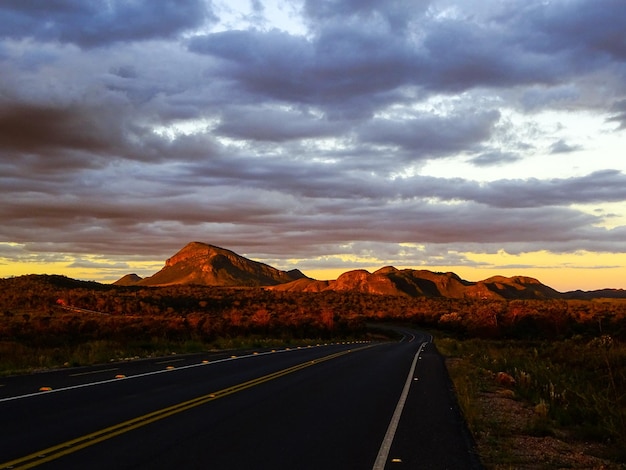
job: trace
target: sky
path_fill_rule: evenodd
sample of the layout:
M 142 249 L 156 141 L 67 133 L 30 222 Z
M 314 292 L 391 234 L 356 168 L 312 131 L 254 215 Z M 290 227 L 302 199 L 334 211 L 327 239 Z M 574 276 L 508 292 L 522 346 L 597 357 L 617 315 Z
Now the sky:
M 0 10 L 0 278 L 33 273 L 63 274 L 73 278 L 112 282 L 131 271 L 145 277 L 158 271 L 167 259 L 192 240 L 210 243 L 282 269 L 298 269 L 316 279 L 333 279 L 349 269 L 375 270 L 384 266 L 454 272 L 471 282 L 497 275 L 530 275 L 558 290 L 626 288 L 626 13 L 623 0 L 240 0 L 149 0 L 86 2 L 82 0 L 4 0 Z

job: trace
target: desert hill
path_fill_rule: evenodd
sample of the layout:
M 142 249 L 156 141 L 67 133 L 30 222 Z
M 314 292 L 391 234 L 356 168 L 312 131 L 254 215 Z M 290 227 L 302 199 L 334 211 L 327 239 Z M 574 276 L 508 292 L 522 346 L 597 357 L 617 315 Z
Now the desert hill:
M 561 293 L 543 284 L 536 279 L 530 277 L 520 276 L 508 277 L 500 276 L 495 276 L 476 283 L 485 285 L 488 289 L 497 294 L 501 297 L 507 299 L 554 299 L 563 297 Z
M 413 297 L 493 299 L 589 299 L 602 297 L 613 298 L 626 298 L 626 291 L 619 289 L 607 289 L 589 292 L 577 291 L 561 293 L 533 278 L 522 276 L 494 276 L 484 280 L 475 282 L 464 280 L 454 273 L 411 269 L 398 269 L 392 266 L 386 266 L 372 273 L 362 269 L 347 271 L 334 280 L 316 280 L 308 277 L 298 270 L 282 271 L 266 264 L 248 259 L 229 250 L 201 242 L 191 242 L 166 261 L 165 266 L 153 275 L 142 279 L 135 274 L 128 274 L 113 284 L 120 286 L 161 286 L 185 284 L 232 287 L 263 287 L 274 290 L 289 292 L 321 292 L 325 291 L 366 293 L 373 294 Z
M 118 280 L 113 283 L 113 285 L 124 286 L 130 286 L 135 285 L 140 281 L 143 279 L 135 273 L 131 273 L 133 274 L 128 274 L 124 276 Z
M 609 299 L 626 299 L 626 290 L 622 289 L 614 289 L 608 288 L 606 289 L 602 289 L 590 291 L 584 291 L 580 290 L 570 291 L 563 294 L 563 298 L 568 299 L 586 299 L 588 300 L 600 298 Z
M 351 291 L 363 293 L 415 297 L 473 298 L 478 299 L 560 299 L 562 294 L 533 278 L 520 276 L 510 277 L 497 276 L 478 282 L 465 281 L 453 273 L 439 273 L 426 270 L 402 269 L 391 267 L 385 267 L 371 273 L 365 270 L 355 270 L 344 273 L 334 281 L 318 281 L 311 279 L 304 279 L 271 287 L 272 290 L 309 292 L 314 291 Z
M 245 258 L 229 250 L 200 242 L 191 242 L 166 261 L 165 265 L 160 271 L 149 277 L 132 282 L 132 275 L 126 275 L 115 283 L 120 285 L 157 286 L 181 284 L 192 284 L 216 286 L 247 287 L 269 286 L 292 281 L 306 277 L 298 270 L 282 271 L 268 265 Z

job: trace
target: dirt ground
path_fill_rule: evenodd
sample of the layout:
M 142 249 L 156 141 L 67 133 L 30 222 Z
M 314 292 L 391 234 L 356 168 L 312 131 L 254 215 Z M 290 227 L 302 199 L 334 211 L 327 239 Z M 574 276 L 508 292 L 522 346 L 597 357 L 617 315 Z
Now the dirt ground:
M 477 407 L 482 414 L 481 424 L 474 434 L 479 454 L 486 468 L 494 469 L 622 469 L 626 467 L 600 457 L 606 449 L 600 444 L 583 442 L 573 439 L 564 434 L 560 435 L 537 436 L 534 425 L 541 417 L 542 410 L 517 400 L 512 390 L 497 386 L 493 392 L 479 392 Z

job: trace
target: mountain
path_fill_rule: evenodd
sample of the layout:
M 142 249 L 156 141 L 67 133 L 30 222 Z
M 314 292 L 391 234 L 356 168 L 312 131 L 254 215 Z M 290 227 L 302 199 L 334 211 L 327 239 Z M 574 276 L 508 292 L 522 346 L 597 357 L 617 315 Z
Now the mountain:
M 562 294 L 533 278 L 520 276 L 510 277 L 497 276 L 478 282 L 465 281 L 453 273 L 439 273 L 426 270 L 402 269 L 388 266 L 371 273 L 365 270 L 355 270 L 344 273 L 334 281 L 317 281 L 310 279 L 295 281 L 270 287 L 271 290 L 308 292 L 331 291 L 348 291 L 375 294 L 416 297 L 468 298 L 489 299 L 560 299 Z
M 267 287 L 267 289 L 274 290 L 279 290 L 285 292 L 320 292 L 326 290 L 332 281 L 317 280 L 306 277 L 304 278 L 286 283 Z
M 398 290 L 395 284 L 386 276 L 377 272 L 372 274 L 365 270 L 360 269 L 346 272 L 341 275 L 334 281 L 329 281 L 329 287 L 324 290 L 343 291 L 354 291 L 374 294 L 393 295 L 397 295 Z
M 124 276 L 118 280 L 113 283 L 113 285 L 124 286 L 129 286 L 136 285 L 140 280 L 141 282 L 142 278 L 133 272 L 132 274 L 128 274 Z
M 200 242 L 191 242 L 166 261 L 165 265 L 160 271 L 144 279 L 135 274 L 128 274 L 112 284 L 120 286 L 162 286 L 180 284 L 191 284 L 236 287 L 263 287 L 274 290 L 289 292 L 320 292 L 325 291 L 354 292 L 396 296 L 454 298 L 495 299 L 565 299 L 626 298 L 626 291 L 619 289 L 606 289 L 588 292 L 576 291 L 561 293 L 533 278 L 522 276 L 494 276 L 484 280 L 475 282 L 464 280 L 454 273 L 411 269 L 398 269 L 392 266 L 386 266 L 372 273 L 362 269 L 347 271 L 334 280 L 317 280 L 307 277 L 300 270 L 282 271 L 266 264 L 248 259 L 229 250 Z
M 555 299 L 562 298 L 563 294 L 543 284 L 536 279 L 530 277 L 520 276 L 509 277 L 499 276 L 495 276 L 480 282 L 476 284 L 483 284 L 491 291 L 495 293 L 500 297 L 506 299 Z
M 268 265 L 245 258 L 229 250 L 200 242 L 191 242 L 166 261 L 165 266 L 158 272 L 151 276 L 129 284 L 130 275 L 125 276 L 116 282 L 116 284 L 147 286 L 162 286 L 178 284 L 192 284 L 218 286 L 229 286 L 246 287 L 269 286 L 293 281 L 306 277 L 298 270 L 282 271 Z
M 586 291 L 578 290 L 566 292 L 563 295 L 564 298 L 569 299 L 585 299 L 587 300 L 600 298 L 609 299 L 626 299 L 626 290 L 622 289 L 610 289 L 602 289 L 590 291 Z

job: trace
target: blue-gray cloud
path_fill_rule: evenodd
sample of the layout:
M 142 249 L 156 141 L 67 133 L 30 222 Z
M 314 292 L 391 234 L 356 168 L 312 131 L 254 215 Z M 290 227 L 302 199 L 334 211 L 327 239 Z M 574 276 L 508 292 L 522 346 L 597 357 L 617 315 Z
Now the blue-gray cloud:
M 166 257 L 187 241 L 200 239 L 245 253 L 262 254 L 278 259 L 377 252 L 394 262 L 418 256 L 398 249 L 400 243 L 422 244 L 432 256 L 456 249 L 525 251 L 546 249 L 558 252 L 584 249 L 623 252 L 624 227 L 603 228 L 607 220 L 624 214 L 590 213 L 577 207 L 626 202 L 626 168 L 621 160 L 572 177 L 548 176 L 521 179 L 515 173 L 481 182 L 459 173 L 443 177 L 428 176 L 423 169 L 435 160 L 502 172 L 522 164 L 531 152 L 568 166 L 568 158 L 593 147 L 588 137 L 559 134 L 560 122 L 549 128 L 516 123 L 512 113 L 529 121 L 544 111 L 584 112 L 612 125 L 613 133 L 626 129 L 626 45 L 623 38 L 626 11 L 618 0 L 519 1 L 505 2 L 306 0 L 301 5 L 299 22 L 307 29 L 301 34 L 273 25 L 262 2 L 253 1 L 247 23 L 236 30 L 220 23 L 218 8 L 203 0 L 150 2 L 10 1 L 0 3 L 0 185 L 2 192 L 0 239 L 25 244 L 34 252 L 65 252 Z M 7 259 L 16 251 L 5 247 Z
M 86 2 L 79 0 L 36 0 L 25 2 L 18 0 L 7 0 L 0 3 L 0 37 L 16 39 L 31 38 L 37 41 L 56 41 L 73 44 L 87 48 L 111 45 L 118 42 L 173 38 L 188 30 L 201 26 L 206 20 L 215 20 L 209 4 L 201 0 L 162 0 L 156 3 L 146 0 L 129 2 L 121 0 L 113 0 L 105 2 Z

